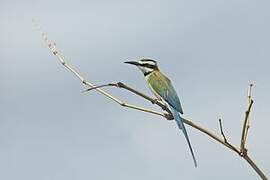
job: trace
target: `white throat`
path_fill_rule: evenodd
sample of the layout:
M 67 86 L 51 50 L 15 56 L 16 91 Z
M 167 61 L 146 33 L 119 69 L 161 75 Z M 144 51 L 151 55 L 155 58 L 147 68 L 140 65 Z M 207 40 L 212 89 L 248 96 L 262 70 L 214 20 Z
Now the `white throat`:
M 145 76 L 145 74 L 149 75 L 150 73 L 154 71 L 154 69 L 146 67 L 138 66 L 138 67 L 142 72 Z

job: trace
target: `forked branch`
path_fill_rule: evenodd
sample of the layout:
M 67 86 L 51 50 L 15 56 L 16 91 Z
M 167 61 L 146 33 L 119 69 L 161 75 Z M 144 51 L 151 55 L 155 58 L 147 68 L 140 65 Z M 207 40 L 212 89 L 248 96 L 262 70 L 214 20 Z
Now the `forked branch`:
M 50 50 L 57 58 L 63 66 L 76 76 L 85 86 L 88 86 L 88 89 L 86 91 L 94 90 L 115 102 L 121 106 L 149 113 L 161 116 L 169 120 L 173 119 L 170 109 L 166 105 L 161 102 L 142 93 L 120 82 L 116 83 L 111 83 L 103 85 L 97 86 L 88 81 L 76 70 L 71 66 L 67 64 L 63 56 L 57 48 L 55 43 L 49 41 L 46 34 L 42 32 L 40 27 L 34 21 L 34 24 L 38 31 L 41 33 L 46 45 Z M 251 100 L 246 113 L 243 129 L 243 135 L 241 139 L 241 148 L 239 149 L 234 145 L 228 142 L 224 134 L 222 125 L 220 120 L 220 127 L 221 133 L 223 137 L 220 137 L 212 132 L 201 126 L 195 123 L 191 119 L 184 118 L 184 123 L 198 130 L 214 140 L 219 143 L 230 149 L 234 152 L 238 154 L 246 160 L 249 164 L 263 180 L 267 180 L 267 178 L 248 155 L 246 149 L 244 154 L 242 150 L 242 141 L 243 143 L 243 149 L 245 142 L 246 138 L 248 129 L 248 117 L 254 100 Z M 160 112 L 134 105 L 124 102 L 118 98 L 110 94 L 101 88 L 105 87 L 108 86 L 122 88 L 135 94 L 156 105 L 160 107 L 164 111 Z
M 171 112 L 169 108 L 168 109 L 167 105 L 160 101 L 156 99 L 154 99 L 136 90 L 121 82 L 117 82 L 119 83 L 110 83 L 102 85 L 97 86 L 95 87 L 89 88 L 82 92 L 85 92 L 97 89 L 98 88 L 106 87 L 106 86 L 108 87 L 109 86 L 113 87 L 122 88 L 127 90 L 147 100 L 151 102 L 153 103 L 151 104 L 155 104 L 159 106 L 162 110 L 167 111 L 170 115 L 171 113 Z M 172 120 L 173 119 L 172 115 L 168 120 Z

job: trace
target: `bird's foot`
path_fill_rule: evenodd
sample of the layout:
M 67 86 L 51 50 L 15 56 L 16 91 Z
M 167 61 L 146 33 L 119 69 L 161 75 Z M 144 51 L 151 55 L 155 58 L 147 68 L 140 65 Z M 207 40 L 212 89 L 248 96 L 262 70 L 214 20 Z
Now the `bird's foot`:
M 163 99 L 156 98 L 158 99 L 154 99 L 150 102 L 152 102 L 152 104 L 157 104 L 163 109 L 161 110 L 167 111 L 165 110 L 169 109 L 167 105 L 161 100 Z
M 154 99 L 150 101 L 153 103 L 151 104 L 156 104 L 160 101 L 162 100 L 158 99 Z
M 167 105 L 168 104 L 164 104 L 164 106 L 162 106 L 162 110 L 167 111 L 169 109 Z

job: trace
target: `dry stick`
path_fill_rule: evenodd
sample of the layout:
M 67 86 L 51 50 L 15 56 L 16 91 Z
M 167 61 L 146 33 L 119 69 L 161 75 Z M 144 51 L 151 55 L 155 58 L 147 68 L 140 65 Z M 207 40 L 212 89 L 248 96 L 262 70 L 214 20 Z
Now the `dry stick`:
M 101 85 L 87 89 L 84 91 L 82 92 L 85 92 L 97 89 L 98 88 L 109 86 L 121 88 L 125 89 L 145 99 L 151 102 L 153 103 L 151 104 L 155 104 L 161 107 L 162 110 L 166 111 L 170 114 L 172 119 L 168 119 L 168 120 L 172 120 L 173 118 L 172 114 L 169 108 L 164 104 L 160 101 L 156 99 L 154 99 L 136 90 L 125 84 L 121 82 L 117 82 L 119 83 L 110 83 L 102 85 Z
M 247 139 L 248 131 L 250 127 L 250 119 L 248 118 L 247 120 L 245 133 L 244 138 L 244 144 L 245 144 Z M 252 100 L 251 96 L 251 92 L 253 85 L 254 84 L 249 84 L 248 93 L 247 94 L 248 104 L 250 104 Z
M 201 126 L 197 125 L 190 120 L 183 118 L 184 119 L 184 123 L 189 125 L 205 134 L 209 136 L 213 139 L 222 144 L 228 148 L 234 151 L 235 152 L 247 161 L 249 164 L 256 172 L 261 178 L 262 180 L 266 180 L 268 179 L 264 173 L 260 169 L 253 160 L 249 157 L 247 153 L 244 155 L 241 154 L 240 150 L 235 146 L 227 142 L 226 142 L 221 138 L 215 135 L 206 129 Z
M 268 180 L 268 178 L 266 176 L 260 169 L 252 159 L 246 154 L 246 155 L 242 157 L 252 166 L 252 167 L 257 173 L 261 178 L 263 180 Z
M 78 77 L 83 84 L 88 86 L 91 88 L 96 87 L 95 85 L 85 80 L 78 72 L 65 62 L 64 58 L 57 49 L 54 43 L 49 42 L 49 41 L 45 33 L 43 33 L 38 26 L 38 30 L 41 32 L 45 42 L 47 46 L 58 59 L 62 65 L 68 69 L 70 71 L 77 77 Z M 222 144 L 226 147 L 232 150 L 241 156 L 241 152 L 233 145 L 229 143 L 224 141 L 225 140 L 217 136 L 213 133 L 209 131 L 201 126 L 194 123 L 190 120 L 185 118 L 183 118 L 185 123 L 207 135 L 218 142 Z M 103 90 L 99 88 L 95 88 L 95 90 L 110 99 L 122 106 L 125 107 L 133 109 L 158 115 L 164 117 L 168 119 L 169 116 L 165 113 L 162 113 L 148 109 L 126 103 L 122 101 Z M 264 174 L 256 165 L 250 158 L 246 153 L 243 157 L 251 166 L 263 180 L 267 180 L 266 176 Z M 156 100 L 129 87 L 128 88 L 124 88 L 148 100 L 153 103 Z M 155 104 L 156 104 L 162 108 L 162 102 L 160 105 L 157 101 Z M 166 111 L 170 116 L 171 117 L 170 111 Z M 135 92 L 139 92 L 140 93 L 135 93 Z
M 240 147 L 240 151 L 243 156 L 247 153 L 247 149 L 245 147 L 245 141 L 247 132 L 247 128 L 248 120 L 251 109 L 252 106 L 254 101 L 253 102 L 252 98 L 249 104 L 248 108 L 245 113 L 245 115 L 242 131 L 241 142 Z
M 234 146 L 228 142 L 223 139 L 222 139 L 216 135 L 215 135 L 209 131 L 205 128 L 200 125 L 198 125 L 194 123 L 190 120 L 182 117 L 184 121 L 184 123 L 189 125 L 194 128 L 200 131 L 209 136 L 220 143 L 224 145 L 235 152 L 239 154 L 240 154 L 240 151 Z M 159 106 L 163 109 L 164 104 L 155 101 L 155 99 L 153 99 L 150 97 L 128 86 L 120 82 L 116 84 L 115 83 L 111 83 L 87 89 L 86 91 L 88 91 L 96 89 L 98 87 L 104 87 L 108 86 L 117 87 L 123 88 L 138 95 L 155 104 Z M 171 111 L 168 109 L 164 110 L 166 111 L 171 114 Z M 117 84 L 121 84 L 120 86 Z M 169 118 L 168 120 L 170 120 Z M 223 133 L 223 130 L 222 131 Z
M 182 117 L 184 121 L 184 123 L 189 125 L 194 128 L 209 136 L 213 139 L 222 144 L 225 146 L 238 154 L 240 153 L 238 149 L 233 145 L 228 142 L 225 142 L 223 138 L 221 138 L 208 130 L 200 125 L 198 125 L 192 122 L 192 120 L 185 118 Z
M 246 160 L 250 165 L 257 173 L 263 180 L 267 180 L 266 176 L 264 174 L 258 167 L 250 158 L 247 154 L 242 154 L 240 150 L 237 149 L 237 147 L 228 142 L 223 131 L 222 122 L 221 124 L 221 119 L 219 119 L 220 124 L 220 128 L 223 139 L 217 136 L 203 127 L 194 123 L 190 120 L 185 118 L 183 118 L 185 124 L 187 124 L 196 129 L 209 136 L 213 139 L 222 144 L 228 148 L 235 152 Z M 163 104 L 158 102 L 157 104 L 155 100 L 142 93 L 120 82 L 118 83 L 111 83 L 103 85 L 97 86 L 98 87 L 103 87 L 110 86 L 114 87 L 123 88 L 140 96 L 161 107 L 162 109 Z M 87 89 L 87 91 L 88 91 L 96 89 L 96 87 L 95 87 Z M 250 112 L 251 107 L 250 105 L 249 110 Z M 169 110 L 168 114 L 171 113 Z
M 43 32 L 41 30 L 40 26 L 39 26 L 36 24 L 34 24 L 38 31 L 41 33 L 46 45 L 58 59 L 62 65 L 68 69 L 70 71 L 85 85 L 91 88 L 96 87 L 95 85 L 90 82 L 85 80 L 85 78 L 81 75 L 80 75 L 78 71 L 77 71 L 68 64 L 66 62 L 63 56 L 60 52 L 56 47 L 56 44 L 49 41 L 46 34 Z M 158 115 L 162 116 L 166 118 L 168 117 L 168 115 L 164 113 L 162 113 L 152 110 L 144 108 L 134 105 L 126 103 L 116 98 L 102 89 L 96 88 L 96 91 L 108 98 L 112 100 L 118 104 L 124 107 L 125 107 L 141 111 Z
M 96 88 L 96 91 L 107 97 L 120 105 L 124 107 L 130 108 L 146 112 L 167 117 L 167 115 L 163 113 L 162 113 L 152 110 L 140 107 L 135 105 L 129 104 L 118 99 L 113 96 L 105 91 L 99 88 Z M 54 55 L 57 56 L 63 66 L 64 66 L 71 71 L 74 75 L 78 77 L 82 83 L 90 87 L 95 87 L 95 85 L 91 83 L 90 82 L 85 80 L 81 75 L 65 62 L 63 57 L 55 47 L 52 49 L 49 43 L 48 47 L 52 50 Z

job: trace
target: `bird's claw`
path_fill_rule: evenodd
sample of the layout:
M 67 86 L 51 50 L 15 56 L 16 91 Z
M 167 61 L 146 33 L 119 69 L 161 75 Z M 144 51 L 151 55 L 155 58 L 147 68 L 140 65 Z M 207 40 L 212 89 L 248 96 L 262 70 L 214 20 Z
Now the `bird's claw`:
M 154 99 L 150 102 L 152 102 L 152 104 L 157 104 L 159 101 L 159 99 Z

